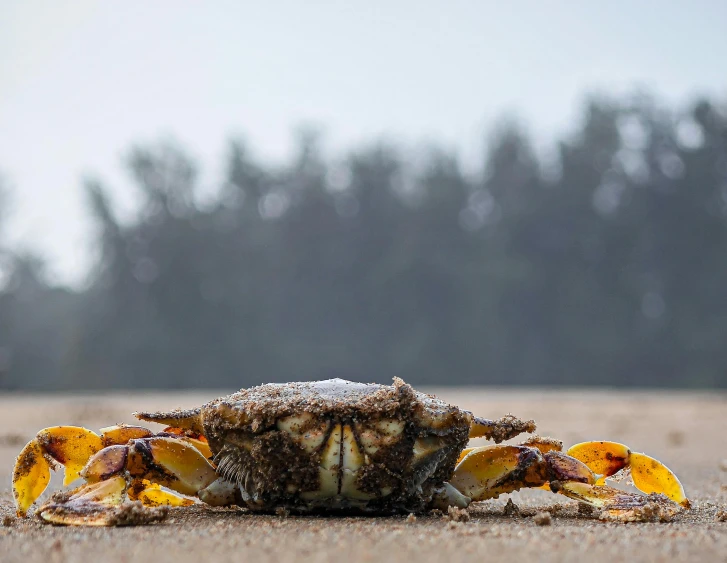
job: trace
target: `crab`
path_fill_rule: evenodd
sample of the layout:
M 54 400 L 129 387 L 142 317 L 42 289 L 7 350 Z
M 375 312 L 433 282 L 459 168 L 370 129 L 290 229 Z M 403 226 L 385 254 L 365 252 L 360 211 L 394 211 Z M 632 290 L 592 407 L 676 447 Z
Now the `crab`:
M 18 516 L 24 516 L 48 485 L 51 469 L 65 468 L 64 487 L 81 477 L 86 482 L 76 489 L 55 494 L 35 512 L 45 521 L 56 524 L 101 526 L 148 523 L 163 519 L 169 508 L 200 503 L 215 506 L 241 506 L 256 512 L 334 513 L 339 512 L 375 514 L 417 513 L 433 509 L 466 508 L 471 502 L 487 500 L 526 487 L 540 487 L 598 508 L 599 516 L 622 521 L 641 520 L 654 513 L 655 506 L 662 517 L 669 517 L 690 506 L 679 479 L 663 463 L 616 442 L 594 441 L 576 444 L 563 453 L 560 441 L 533 436 L 519 445 L 501 443 L 520 434 L 535 432 L 535 424 L 510 415 L 491 421 L 420 392 L 396 377 L 392 385 L 364 384 L 337 379 L 322 381 L 260 385 L 210 402 L 196 409 L 133 413 L 139 419 L 167 425 L 159 434 L 140 426 L 118 425 L 102 429 L 100 435 L 82 427 L 58 426 L 43 429 L 24 448 L 15 462 L 13 489 Z M 604 484 L 606 479 L 629 470 L 635 487 L 645 494 L 624 491 Z M 495 444 L 468 448 L 470 438 L 488 438 Z

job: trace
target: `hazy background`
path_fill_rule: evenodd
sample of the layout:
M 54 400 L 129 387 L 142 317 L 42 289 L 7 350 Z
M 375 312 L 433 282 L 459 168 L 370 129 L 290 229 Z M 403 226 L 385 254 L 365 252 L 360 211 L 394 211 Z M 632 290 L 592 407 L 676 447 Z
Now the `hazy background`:
M 333 376 L 384 382 L 396 374 L 415 384 L 727 386 L 727 2 L 422 2 L 48 2 L 1 0 L 0 5 L 0 388 L 239 387 L 257 383 Z

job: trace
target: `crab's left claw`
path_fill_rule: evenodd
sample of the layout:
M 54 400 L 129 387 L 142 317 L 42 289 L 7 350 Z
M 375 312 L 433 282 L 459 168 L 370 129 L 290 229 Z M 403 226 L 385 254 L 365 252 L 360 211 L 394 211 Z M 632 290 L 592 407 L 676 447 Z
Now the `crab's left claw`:
M 599 476 L 597 484 L 602 485 L 607 477 L 613 476 L 623 470 L 630 470 L 634 486 L 645 493 L 655 493 L 664 495 L 685 508 L 689 508 L 690 504 L 682 485 L 676 475 L 661 462 L 643 453 L 632 452 L 628 447 L 620 443 L 605 441 L 593 441 L 577 444 L 568 449 L 567 454 L 583 462 Z
M 76 479 L 90 457 L 99 451 L 103 445 L 100 437 L 92 431 L 81 427 L 67 426 L 56 426 L 42 430 L 25 446 L 16 460 L 13 475 L 13 490 L 18 516 L 25 516 L 29 508 L 44 491 L 50 481 L 50 470 L 55 462 L 65 467 L 64 485 L 68 485 Z

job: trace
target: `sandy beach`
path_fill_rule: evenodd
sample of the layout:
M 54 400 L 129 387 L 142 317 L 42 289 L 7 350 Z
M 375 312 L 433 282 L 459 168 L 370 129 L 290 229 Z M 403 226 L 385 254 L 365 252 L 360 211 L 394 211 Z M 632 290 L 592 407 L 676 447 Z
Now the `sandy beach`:
M 727 394 L 723 392 L 646 392 L 527 390 L 433 389 L 440 397 L 487 417 L 498 417 L 508 413 L 537 420 L 539 434 L 560 438 L 567 446 L 587 439 L 612 439 L 664 461 L 680 478 L 695 508 L 668 523 L 615 524 L 579 515 L 576 502 L 542 491 L 522 491 L 470 507 L 468 521 L 455 522 L 439 515 L 420 515 L 416 517 L 313 517 L 252 515 L 241 509 L 175 509 L 164 523 L 136 528 L 84 528 L 47 526 L 35 518 L 15 519 L 10 488 L 13 459 L 39 428 L 60 424 L 82 425 L 95 430 L 115 423 L 136 421 L 129 413 L 135 410 L 196 406 L 224 392 L 36 396 L 7 394 L 0 396 L 0 562 L 21 562 L 152 561 L 199 562 L 212 557 L 215 562 L 238 561 L 448 561 L 589 561 L 727 561 L 727 522 L 718 521 L 717 512 L 727 510 Z M 505 504 L 510 497 L 520 513 L 504 515 Z M 549 523 L 533 517 L 533 513 L 549 511 Z M 62 484 L 56 474 L 48 490 L 58 490 Z

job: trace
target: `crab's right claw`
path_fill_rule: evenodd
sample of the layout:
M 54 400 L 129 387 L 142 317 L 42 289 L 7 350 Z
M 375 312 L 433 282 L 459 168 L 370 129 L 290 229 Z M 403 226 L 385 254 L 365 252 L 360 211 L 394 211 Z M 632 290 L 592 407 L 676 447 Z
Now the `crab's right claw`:
M 80 472 L 90 457 L 102 448 L 101 438 L 93 432 L 82 427 L 66 426 L 57 426 L 43 429 L 25 446 L 16 460 L 13 475 L 13 492 L 18 516 L 25 516 L 29 508 L 45 490 L 50 480 L 50 470 L 54 461 L 65 467 L 64 485 L 67 485 L 79 477 Z
M 596 484 L 601 485 L 605 483 L 605 479 L 625 469 L 629 469 L 635 487 L 646 493 L 655 493 L 662 494 L 685 508 L 689 508 L 690 504 L 682 485 L 676 475 L 661 462 L 643 453 L 632 452 L 628 447 L 620 443 L 605 441 L 592 441 L 577 444 L 568 449 L 567 454 L 583 462 L 593 471 L 600 476 Z

